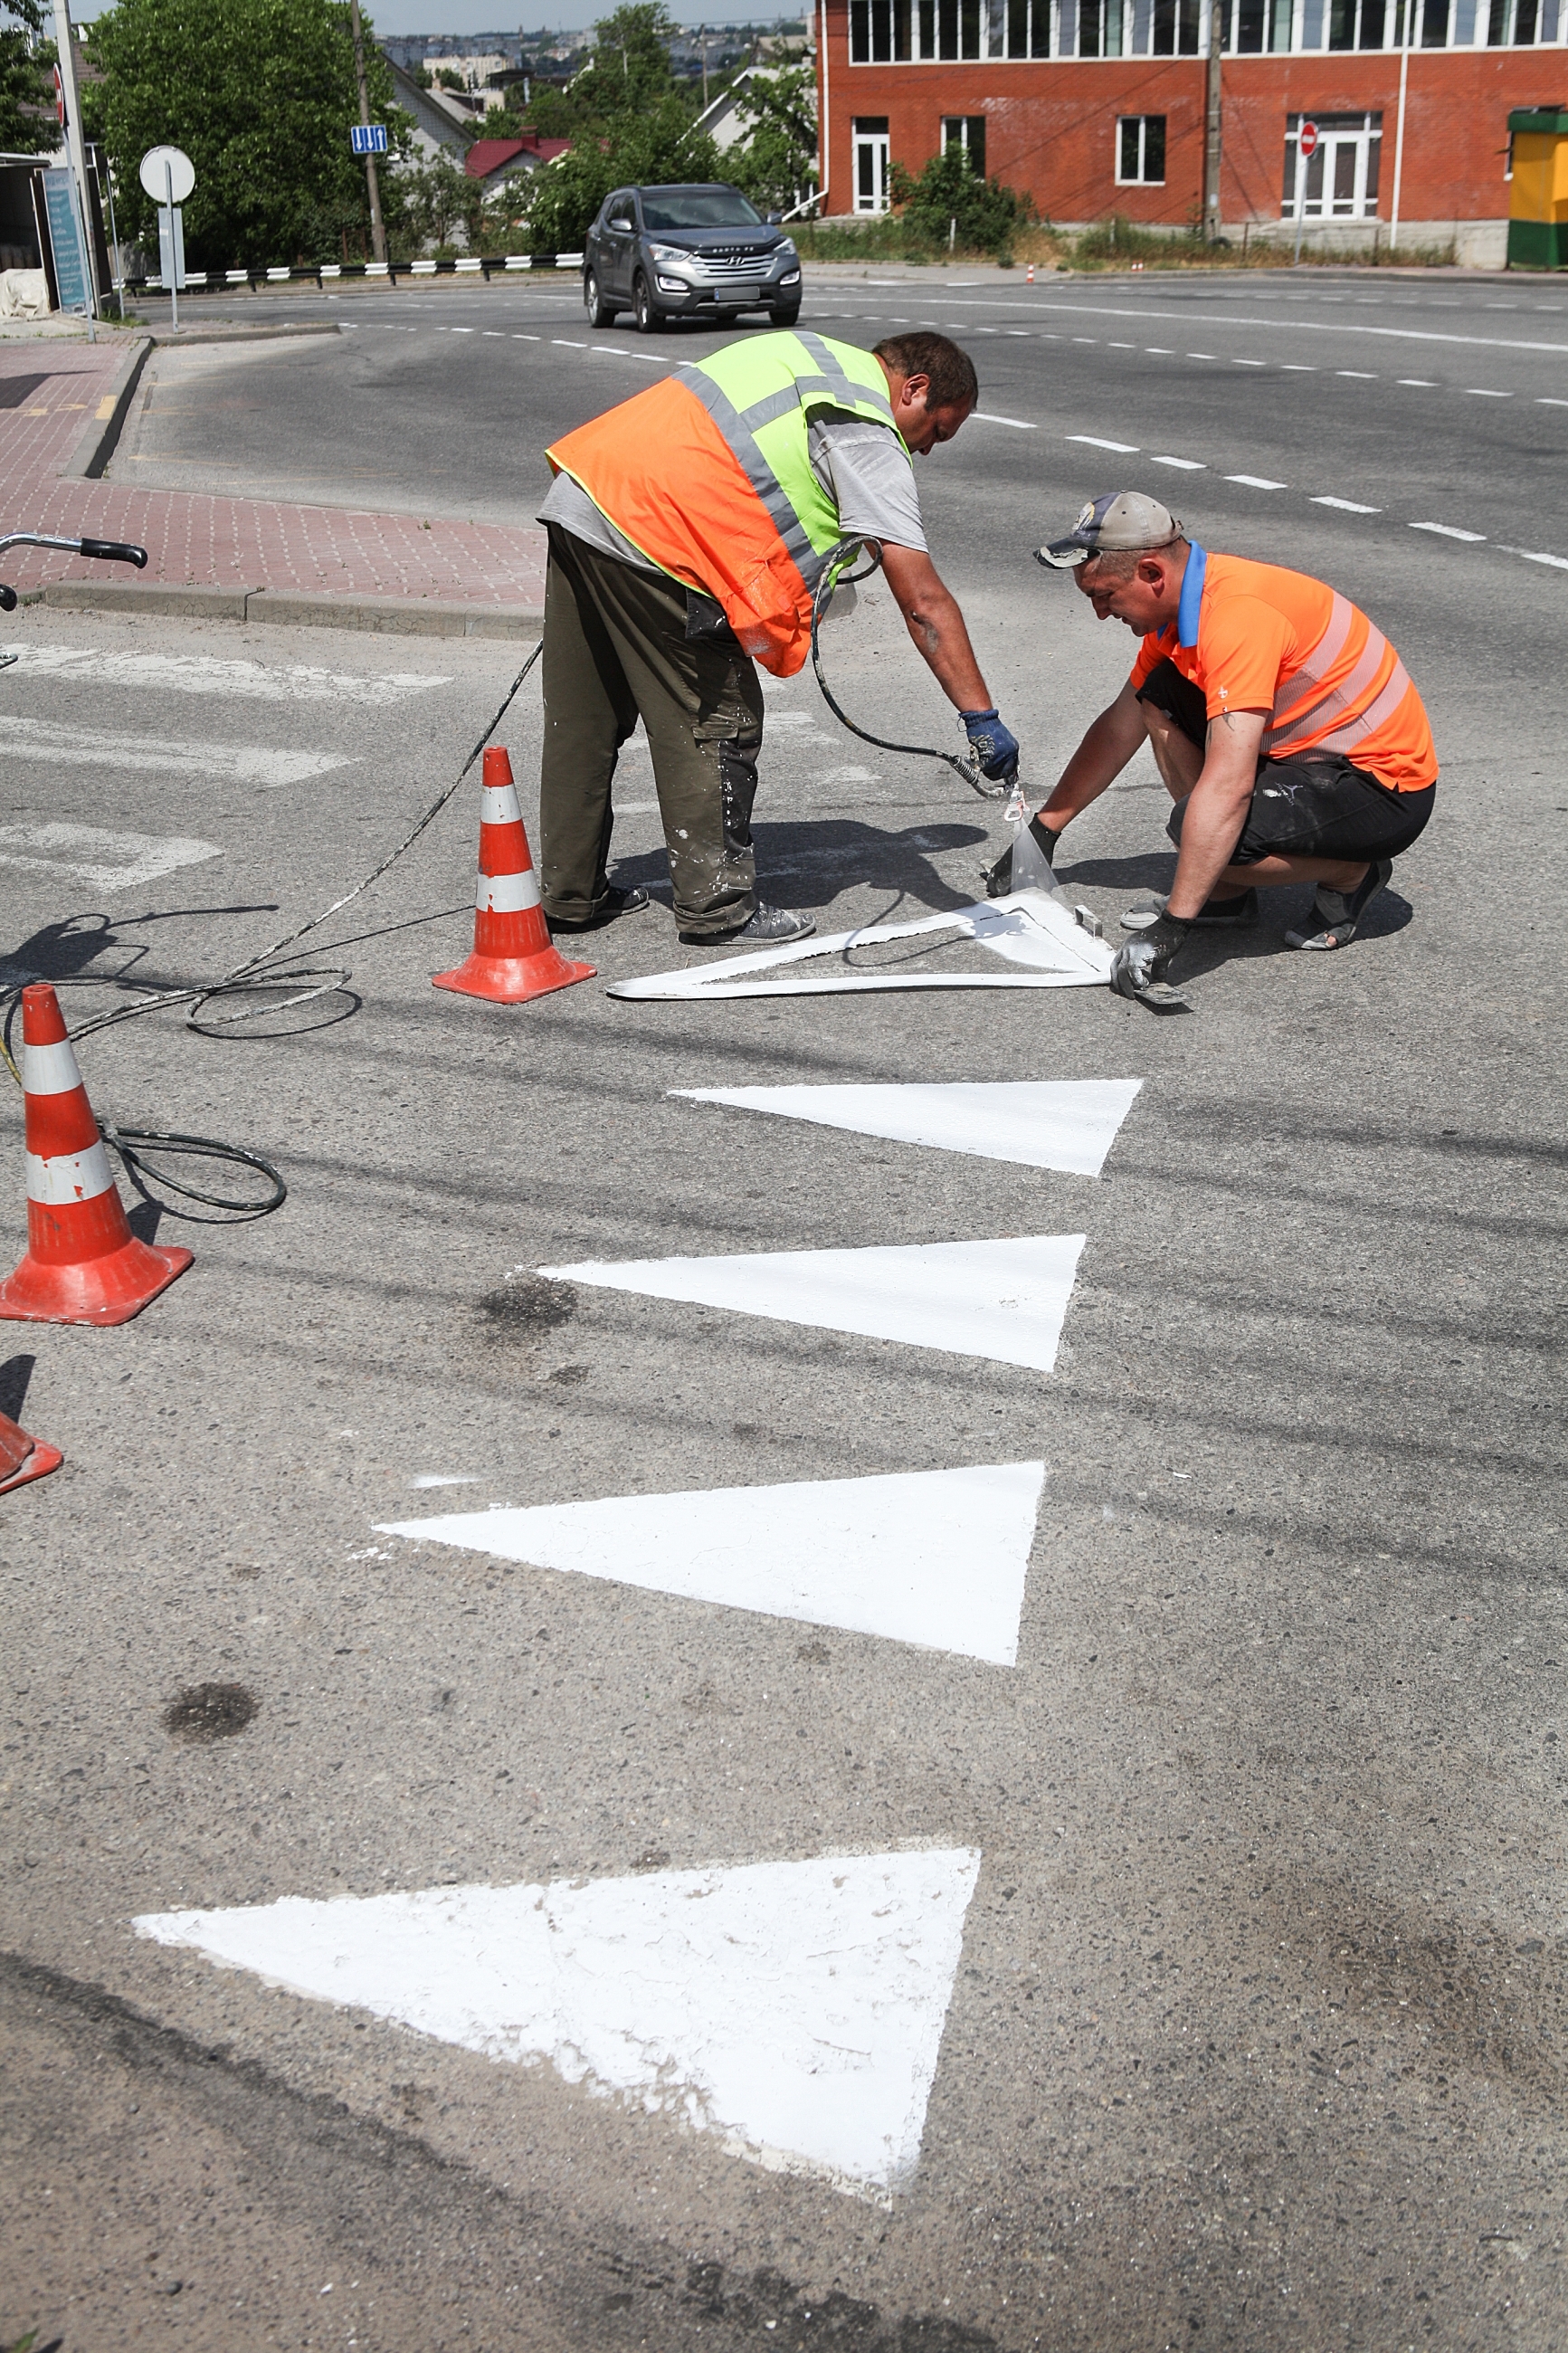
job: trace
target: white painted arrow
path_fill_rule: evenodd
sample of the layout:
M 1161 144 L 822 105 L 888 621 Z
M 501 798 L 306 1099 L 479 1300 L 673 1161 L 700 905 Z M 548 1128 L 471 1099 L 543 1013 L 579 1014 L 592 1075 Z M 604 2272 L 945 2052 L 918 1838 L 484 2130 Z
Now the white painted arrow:
M 289 1897 L 267 1906 L 143 1915 L 137 1931 L 308 1997 L 359 2009 L 499 2061 L 550 2063 L 565 2079 L 721 2137 L 729 2151 L 772 2168 L 824 2175 L 838 2188 L 876 2194 L 907 2183 L 917 2163 L 929 2094 L 981 1856 L 969 1848 L 777 1862 L 541 1885 L 445 1887 L 326 1902 Z
M 828 1330 L 852 1333 L 971 1355 L 1044 1371 L 1052 1369 L 1084 1236 L 1070 1235 L 936 1244 L 553 1266 L 538 1270 L 547 1276 L 671 1300 L 697 1303 Z
M 529 1508 L 502 1508 L 378 1525 L 376 1531 L 479 1550 L 510 1560 L 1012 1664 L 1045 1466 L 1036 1461 L 863 1478 L 626 1497 Z
M 669 1091 L 687 1099 L 769 1113 L 882 1138 L 951 1150 L 1073 1174 L 1097 1176 L 1142 1082 L 1134 1079 L 1047 1082 L 815 1085 Z

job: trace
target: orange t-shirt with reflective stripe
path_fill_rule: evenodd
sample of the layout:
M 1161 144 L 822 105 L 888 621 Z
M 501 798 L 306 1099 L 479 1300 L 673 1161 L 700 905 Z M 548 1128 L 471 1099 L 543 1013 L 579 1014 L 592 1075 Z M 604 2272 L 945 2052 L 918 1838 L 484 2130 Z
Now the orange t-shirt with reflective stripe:
M 1210 719 L 1227 711 L 1264 711 L 1270 715 L 1262 747 L 1267 757 L 1284 758 L 1320 750 L 1338 752 L 1391 789 L 1415 792 L 1434 784 L 1439 768 L 1425 708 L 1397 654 L 1365 615 L 1327 585 L 1296 572 L 1237 557 L 1206 554 L 1195 645 L 1181 644 L 1178 623 L 1144 638 L 1130 679 L 1136 691 L 1162 659 L 1203 690 Z

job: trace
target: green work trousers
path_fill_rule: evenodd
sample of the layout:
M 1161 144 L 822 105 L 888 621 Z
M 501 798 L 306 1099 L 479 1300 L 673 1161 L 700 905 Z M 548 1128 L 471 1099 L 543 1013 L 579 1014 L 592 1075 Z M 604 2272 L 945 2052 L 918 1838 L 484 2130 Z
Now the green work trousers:
M 642 571 L 550 524 L 542 655 L 544 731 L 541 783 L 540 882 L 546 915 L 569 922 L 589 922 L 605 904 L 613 819 L 612 786 L 619 752 L 641 716 L 646 724 L 679 924 L 683 931 L 716 936 L 742 923 L 755 908 L 755 861 L 750 828 L 764 712 L 756 670 L 726 627 L 689 636 L 688 592 L 666 575 Z

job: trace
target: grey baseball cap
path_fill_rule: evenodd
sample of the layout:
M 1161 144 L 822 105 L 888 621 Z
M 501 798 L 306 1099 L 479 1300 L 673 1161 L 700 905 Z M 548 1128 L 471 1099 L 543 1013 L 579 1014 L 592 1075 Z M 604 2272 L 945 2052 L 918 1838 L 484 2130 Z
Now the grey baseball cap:
M 1161 502 L 1139 491 L 1105 493 L 1083 506 L 1072 532 L 1036 551 L 1037 562 L 1055 568 L 1073 568 L 1102 551 L 1153 551 L 1184 536 L 1184 528 Z

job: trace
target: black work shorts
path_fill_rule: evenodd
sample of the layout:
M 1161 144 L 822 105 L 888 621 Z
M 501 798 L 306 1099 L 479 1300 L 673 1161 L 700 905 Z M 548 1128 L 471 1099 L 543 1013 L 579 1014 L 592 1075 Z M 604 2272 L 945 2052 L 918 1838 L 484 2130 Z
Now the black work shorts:
M 1320 751 L 1283 759 L 1260 758 L 1251 806 L 1229 863 L 1246 866 L 1275 854 L 1357 861 L 1395 857 L 1410 847 L 1426 827 L 1435 804 L 1436 785 L 1415 792 L 1396 792 L 1337 753 Z M 1157 664 L 1139 691 L 1139 698 L 1161 711 L 1199 748 L 1205 748 L 1208 724 L 1205 694 L 1167 659 Z M 1166 831 L 1179 844 L 1185 801 L 1173 809 Z

